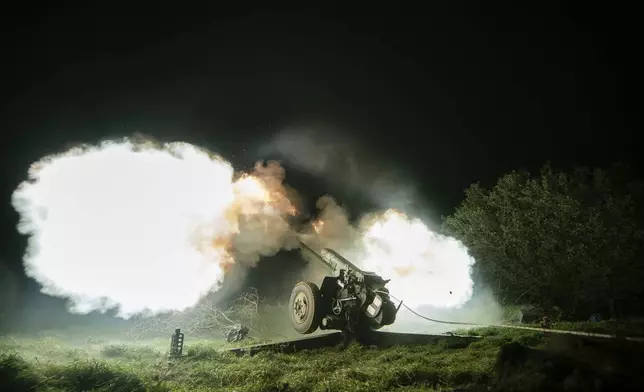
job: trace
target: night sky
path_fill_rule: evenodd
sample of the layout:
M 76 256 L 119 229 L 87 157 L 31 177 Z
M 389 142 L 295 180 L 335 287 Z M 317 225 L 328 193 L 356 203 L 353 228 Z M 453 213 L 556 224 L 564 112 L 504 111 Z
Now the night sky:
M 641 62 L 635 9 L 577 8 L 558 2 L 552 7 L 514 9 L 448 2 L 454 6 L 427 6 L 423 9 L 370 8 L 350 9 L 328 4 L 324 10 L 308 11 L 164 8 L 128 9 L 93 8 L 77 9 L 32 9 L 3 13 L 2 116 L 2 243 L 0 259 L 18 269 L 25 243 L 15 231 L 17 216 L 10 204 L 10 194 L 25 177 L 28 165 L 41 157 L 73 145 L 141 132 L 162 140 L 182 140 L 206 147 L 231 160 L 237 169 L 249 168 L 255 160 L 281 157 L 263 147 L 284 132 L 313 131 L 319 141 L 332 143 L 344 152 L 355 151 L 366 184 L 385 172 L 415 189 L 415 202 L 435 220 L 450 213 L 462 199 L 464 189 L 476 180 L 488 185 L 505 172 L 522 168 L 534 170 L 548 160 L 558 166 L 603 165 L 620 159 L 638 165 L 636 135 L 641 126 L 638 99 L 641 89 Z M 312 200 L 328 191 L 355 209 L 364 208 L 360 193 L 343 181 L 313 176 L 292 167 L 286 179 Z

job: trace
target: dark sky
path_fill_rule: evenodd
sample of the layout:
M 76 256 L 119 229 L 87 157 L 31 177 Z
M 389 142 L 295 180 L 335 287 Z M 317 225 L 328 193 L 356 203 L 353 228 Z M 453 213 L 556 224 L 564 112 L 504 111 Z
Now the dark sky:
M 535 169 L 548 159 L 559 165 L 603 165 L 619 159 L 634 161 L 641 146 L 634 140 L 641 125 L 637 98 L 641 89 L 641 66 L 635 9 L 577 8 L 558 1 L 554 7 L 513 9 L 452 2 L 435 2 L 453 4 L 412 9 L 387 7 L 351 9 L 328 4 L 324 10 L 306 11 L 197 9 L 166 7 L 121 10 L 108 8 L 27 9 L 3 14 L 2 127 L 2 259 L 18 259 L 23 250 L 15 231 L 16 217 L 9 202 L 11 192 L 24 177 L 29 163 L 78 142 L 90 142 L 140 131 L 163 140 L 180 139 L 217 150 L 240 166 L 261 158 L 257 148 L 286 129 L 313 129 L 352 139 L 350 147 L 383 164 L 390 162 L 411 181 L 435 214 L 449 214 L 462 198 L 463 189 L 476 180 L 489 183 L 508 170 L 522 168 Z

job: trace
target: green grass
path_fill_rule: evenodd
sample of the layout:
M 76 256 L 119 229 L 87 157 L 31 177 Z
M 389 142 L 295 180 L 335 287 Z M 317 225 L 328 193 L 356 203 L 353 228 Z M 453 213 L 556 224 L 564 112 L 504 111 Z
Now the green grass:
M 489 379 L 499 346 L 513 338 L 504 339 L 494 336 L 475 343 L 468 348 L 452 349 L 443 343 L 421 346 L 404 346 L 382 350 L 371 349 L 355 344 L 344 350 L 332 348 L 300 352 L 296 354 L 260 353 L 252 357 L 238 357 L 220 350 L 227 345 L 221 342 L 187 342 L 184 358 L 170 364 L 165 357 L 165 352 L 154 345 L 150 346 L 114 343 L 80 349 L 51 339 L 5 339 L 0 348 L 5 353 L 0 356 L 0 381 L 14 390 L 73 391 L 286 391 L 364 391 L 424 388 L 440 389 L 483 382 Z
M 155 341 L 144 344 L 105 342 L 76 345 L 56 339 L 3 338 L 0 343 L 0 385 L 11 391 L 133 391 L 177 391 L 195 392 L 204 391 L 330 391 L 449 390 L 453 388 L 489 384 L 493 378 L 495 361 L 500 348 L 509 343 L 516 342 L 530 346 L 544 345 L 545 336 L 538 332 L 484 328 L 463 331 L 468 334 L 484 337 L 464 348 L 450 348 L 443 342 L 421 346 L 402 346 L 381 350 L 372 349 L 354 344 L 343 350 L 332 348 L 307 351 L 291 354 L 264 352 L 251 357 L 238 357 L 220 350 L 228 345 L 222 342 L 194 341 L 187 337 L 183 359 L 170 362 L 165 357 L 168 341 Z

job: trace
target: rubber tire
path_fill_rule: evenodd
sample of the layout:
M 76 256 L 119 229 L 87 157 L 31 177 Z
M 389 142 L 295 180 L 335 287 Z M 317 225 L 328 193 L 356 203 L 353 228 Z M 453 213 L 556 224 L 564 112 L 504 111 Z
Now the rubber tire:
M 301 334 L 311 334 L 318 328 L 321 322 L 321 309 L 319 309 L 321 302 L 321 297 L 320 290 L 316 284 L 309 282 L 300 282 L 293 288 L 289 302 L 289 309 L 291 321 L 294 329 Z M 295 298 L 300 293 L 304 293 L 308 304 L 309 311 L 303 323 L 299 324 L 295 321 L 294 308 Z
M 391 302 L 387 302 L 382 308 L 383 316 L 381 321 L 381 325 L 383 326 L 392 325 L 396 320 L 396 309 L 395 305 Z
M 383 316 L 381 320 L 381 327 L 384 326 L 391 325 L 395 322 L 397 314 L 396 310 L 396 306 L 392 303 L 389 295 L 389 291 L 386 287 L 381 290 L 387 293 L 384 297 L 387 302 L 382 307 Z

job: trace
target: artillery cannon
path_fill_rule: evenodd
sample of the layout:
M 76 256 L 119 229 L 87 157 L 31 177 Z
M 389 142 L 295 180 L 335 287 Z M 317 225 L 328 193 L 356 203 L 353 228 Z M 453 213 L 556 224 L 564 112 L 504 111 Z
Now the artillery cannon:
M 373 272 L 363 271 L 338 253 L 331 249 L 325 248 L 318 253 L 305 243 L 300 241 L 302 251 L 310 254 L 330 271 L 334 275 L 324 277 L 320 286 L 312 282 L 300 282 L 296 284 L 291 293 L 289 305 L 292 324 L 295 330 L 302 334 L 310 334 L 318 329 L 325 330 L 339 330 L 353 334 L 377 330 L 384 326 L 393 324 L 401 304 L 396 307 L 389 295 L 389 291 L 385 286 L 389 282 Z

